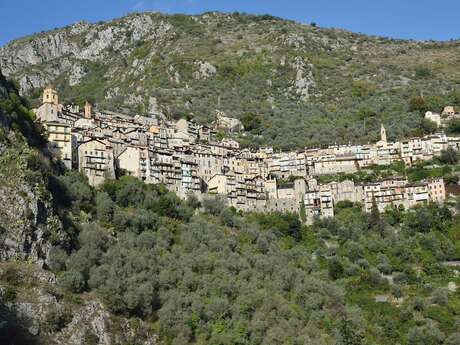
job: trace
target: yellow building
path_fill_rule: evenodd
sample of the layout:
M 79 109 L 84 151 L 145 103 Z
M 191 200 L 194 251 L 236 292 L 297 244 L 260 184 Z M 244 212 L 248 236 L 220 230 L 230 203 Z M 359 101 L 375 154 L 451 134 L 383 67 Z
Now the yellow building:
M 67 169 L 72 169 L 72 139 L 71 141 L 72 131 L 71 126 L 67 124 L 58 122 L 46 122 L 45 127 L 48 135 L 49 147 L 54 156 L 62 160 L 64 164 Z
M 48 103 L 52 104 L 57 105 L 59 104 L 58 99 L 58 94 L 56 90 L 50 85 L 49 85 L 44 89 L 43 94 L 43 99 L 42 103 Z

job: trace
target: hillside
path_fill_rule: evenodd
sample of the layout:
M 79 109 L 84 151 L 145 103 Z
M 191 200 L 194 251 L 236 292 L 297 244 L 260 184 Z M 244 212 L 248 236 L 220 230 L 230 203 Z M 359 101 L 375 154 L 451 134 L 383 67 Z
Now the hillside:
M 82 104 L 86 99 L 92 100 L 100 108 L 144 114 L 161 113 L 174 118 L 194 117 L 205 123 L 214 120 L 216 108 L 243 120 L 248 130 L 239 140 L 246 145 L 270 144 L 285 149 L 335 142 L 365 142 L 377 139 L 380 121 L 385 122 L 391 139 L 420 133 L 421 111 L 428 109 L 438 110 L 447 103 L 460 104 L 459 90 L 460 74 L 458 67 L 460 42 L 417 42 L 362 35 L 335 29 L 324 29 L 268 16 L 254 16 L 236 13 L 232 14 L 212 13 L 194 16 L 141 13 L 106 22 L 92 24 L 80 22 L 68 27 L 38 34 L 14 41 L 0 49 L 0 66 L 6 75 L 19 81 L 22 91 L 36 101 L 42 88 L 50 82 L 56 85 L 66 101 Z M 423 102 L 410 106 L 411 97 L 424 95 Z
M 199 200 L 192 197 L 183 201 L 160 184 L 146 184 L 130 176 L 107 181 L 96 189 L 88 185 L 87 178 L 75 171 L 62 172 L 49 158 L 39 128 L 35 128 L 26 102 L 18 94 L 18 88 L 0 75 L 0 199 L 2 206 L 0 213 L 0 344 L 26 344 L 103 345 L 140 344 L 145 345 L 226 344 L 303 344 L 336 345 L 354 344 L 455 345 L 460 343 L 458 310 L 460 305 L 458 262 L 460 255 L 460 214 L 460 202 L 452 200 L 444 205 L 432 204 L 420 205 L 414 209 L 388 208 L 382 215 L 374 208 L 371 213 L 364 213 L 361 205 L 348 202 L 336 203 L 336 218 L 318 219 L 309 227 L 302 225 L 297 214 L 244 214 L 227 207 L 220 198 Z

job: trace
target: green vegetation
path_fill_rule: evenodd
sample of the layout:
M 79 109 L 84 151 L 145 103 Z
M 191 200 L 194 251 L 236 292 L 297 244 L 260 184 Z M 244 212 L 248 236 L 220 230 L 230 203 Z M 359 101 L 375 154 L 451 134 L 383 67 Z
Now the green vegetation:
M 301 224 L 297 215 L 285 214 L 242 214 L 224 207 L 223 200 L 205 198 L 202 203 L 203 211 L 199 211 L 200 203 L 193 197 L 183 202 L 159 185 L 147 185 L 127 175 L 116 181 L 108 181 L 97 189 L 81 188 L 86 179 L 72 172 L 59 178 L 65 191 L 84 190 L 69 202 L 68 211 L 78 222 L 78 235 L 72 248 L 54 248 L 49 264 L 58 275 L 59 284 L 70 292 L 89 291 L 99 294 L 114 313 L 140 317 L 155 324 L 164 342 L 174 344 L 236 344 L 291 343 L 346 344 L 385 343 L 418 344 L 455 344 L 458 318 L 455 306 L 460 304 L 459 295 L 447 289 L 449 281 L 460 284 L 452 269 L 442 263 L 460 258 L 458 216 L 454 216 L 448 208 L 433 203 L 413 210 L 389 209 L 382 215 L 377 212 L 363 213 L 360 205 L 345 201 L 337 205 L 335 219 L 317 219 L 310 228 Z M 66 316 L 52 314 L 49 322 L 59 328 Z
M 74 101 L 82 105 L 86 99 L 93 100 L 102 109 L 146 114 L 149 108 L 150 97 L 156 97 L 161 111 L 172 118 L 194 117 L 199 121 L 208 123 L 215 119 L 215 110 L 219 109 L 242 120 L 249 131 L 237 139 L 245 146 L 272 145 L 276 148 L 295 149 L 323 144 L 357 142 L 364 143 L 376 140 L 381 122 L 385 123 L 390 140 L 432 132 L 434 127 L 422 119 L 426 110 L 441 111 L 446 104 L 460 105 L 459 75 L 457 65 L 458 42 L 417 42 L 365 36 L 335 29 L 322 29 L 313 24 L 309 26 L 269 16 L 257 16 L 240 13 L 229 14 L 209 13 L 200 16 L 168 15 L 157 13 L 131 14 L 110 22 L 93 24 L 75 34 L 69 26 L 52 34 L 63 33 L 63 40 L 76 45 L 75 52 L 47 57 L 48 49 L 36 53 L 46 61 L 37 65 L 19 65 L 11 76 L 19 80 L 26 75 L 44 77 L 39 71 L 56 71 L 55 78 L 46 81 L 56 84 L 64 101 Z M 48 32 L 19 41 L 17 46 L 7 46 L 3 52 L 7 57 L 16 56 L 19 48 L 29 45 L 33 39 L 48 39 Z M 197 78 L 200 62 L 206 62 L 215 67 L 217 73 Z M 80 66 L 84 73 L 75 85 L 69 86 L 71 68 L 74 64 Z M 297 76 L 303 79 L 309 90 L 295 87 Z M 30 95 L 37 105 L 41 90 L 30 90 Z M 100 53 L 94 47 L 108 45 Z M 58 63 L 63 66 L 60 70 L 52 67 Z M 107 32 L 114 34 L 100 35 L 93 32 Z M 145 25 L 140 31 L 138 25 Z

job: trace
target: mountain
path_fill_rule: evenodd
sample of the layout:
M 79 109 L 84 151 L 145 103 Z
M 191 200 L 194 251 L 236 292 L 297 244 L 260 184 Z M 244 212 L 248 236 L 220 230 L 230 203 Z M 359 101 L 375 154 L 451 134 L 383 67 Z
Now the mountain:
M 137 114 L 162 113 L 173 118 L 193 117 L 202 122 L 213 121 L 217 109 L 242 120 L 248 131 L 238 138 L 245 145 L 273 145 L 277 148 L 289 149 L 328 143 L 365 142 L 377 139 L 380 122 L 386 124 L 390 140 L 420 133 L 422 111 L 427 109 L 438 110 L 447 103 L 460 104 L 459 88 L 460 74 L 457 67 L 460 42 L 421 42 L 362 35 L 336 29 L 325 29 L 265 15 L 209 13 L 193 16 L 152 13 L 135 13 L 122 18 L 93 24 L 82 22 L 63 28 L 37 34 L 13 41 L 0 49 L 0 66 L 6 76 L 18 80 L 22 93 L 37 103 L 42 88 L 49 83 L 54 83 L 65 101 L 82 104 L 87 99 L 96 103 L 99 109 L 117 110 Z M 421 103 L 416 101 L 421 94 Z

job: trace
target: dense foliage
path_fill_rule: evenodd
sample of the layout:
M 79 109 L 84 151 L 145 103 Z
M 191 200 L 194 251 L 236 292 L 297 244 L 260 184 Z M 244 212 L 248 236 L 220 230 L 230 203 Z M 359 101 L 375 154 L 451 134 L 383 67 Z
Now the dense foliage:
M 459 337 L 458 332 L 460 298 L 451 285 L 460 281 L 444 262 L 460 258 L 458 218 L 445 206 L 431 204 L 411 210 L 389 209 L 382 215 L 377 212 L 363 213 L 360 205 L 344 201 L 336 206 L 336 218 L 318 220 L 310 227 L 301 224 L 296 214 L 240 214 L 234 210 L 223 207 L 222 200 L 204 199 L 201 204 L 195 197 L 183 202 L 159 185 L 146 185 L 131 177 L 124 177 L 117 181 L 108 181 L 98 189 L 84 188 L 86 178 L 72 171 L 60 178 L 63 188 L 73 195 L 69 207 L 72 217 L 80 223 L 75 248 L 55 247 L 51 253 L 50 266 L 57 273 L 60 285 L 70 293 L 89 291 L 99 294 L 115 313 L 140 317 L 153 323 L 165 341 L 172 344 L 384 344 L 394 342 L 404 344 L 457 344 Z

